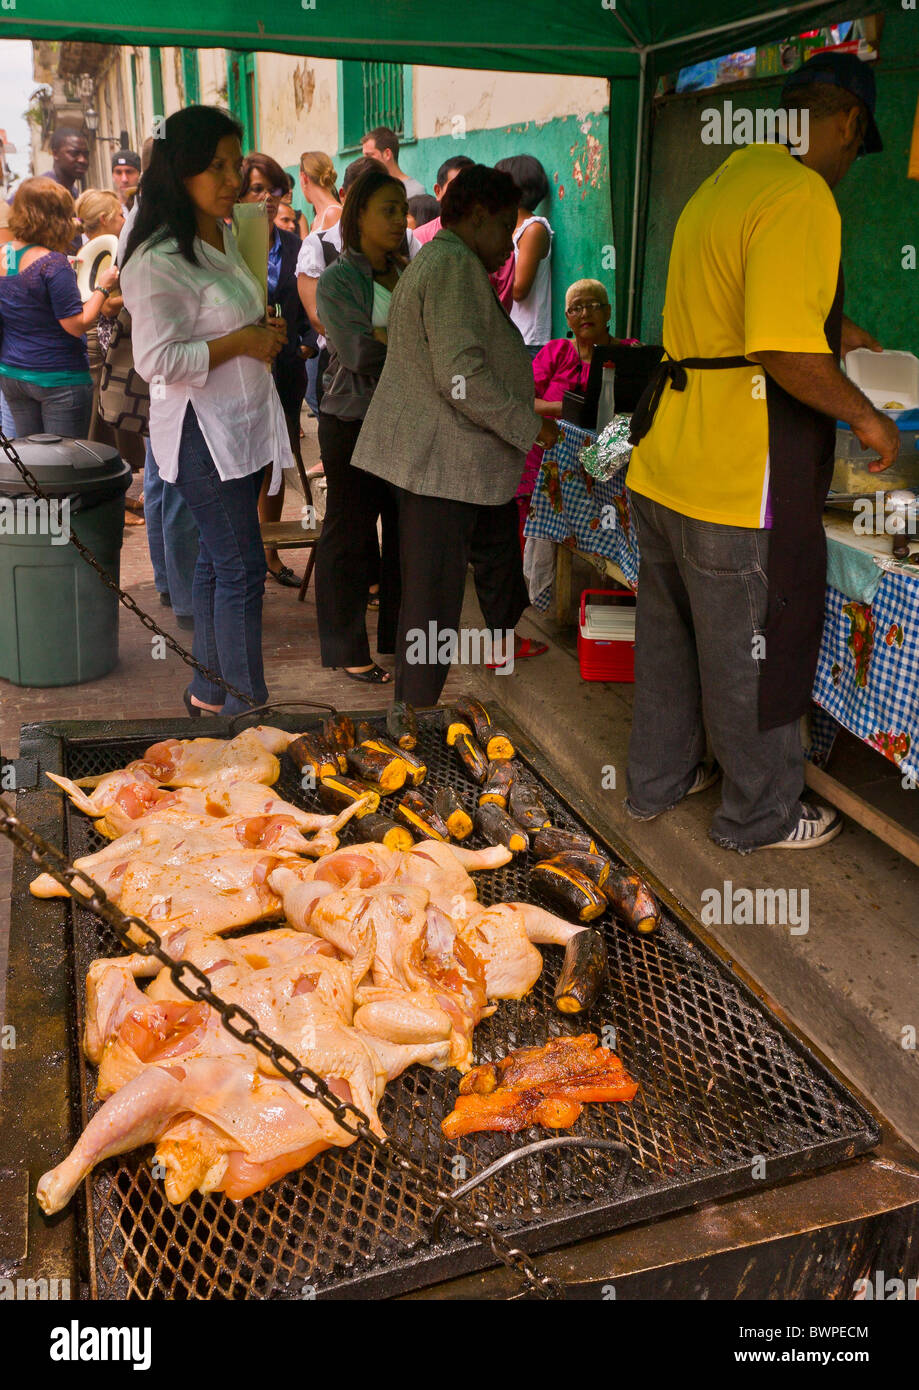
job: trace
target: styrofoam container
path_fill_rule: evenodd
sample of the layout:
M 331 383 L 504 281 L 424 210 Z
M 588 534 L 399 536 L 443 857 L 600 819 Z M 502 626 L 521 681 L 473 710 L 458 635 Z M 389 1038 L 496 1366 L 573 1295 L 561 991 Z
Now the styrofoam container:
M 845 360 L 847 375 L 871 401 L 874 406 L 895 419 L 905 411 L 919 408 L 919 359 L 913 353 L 898 351 L 885 351 L 878 353 L 862 347 L 848 353 Z M 889 401 L 899 402 L 899 408 L 887 408 Z

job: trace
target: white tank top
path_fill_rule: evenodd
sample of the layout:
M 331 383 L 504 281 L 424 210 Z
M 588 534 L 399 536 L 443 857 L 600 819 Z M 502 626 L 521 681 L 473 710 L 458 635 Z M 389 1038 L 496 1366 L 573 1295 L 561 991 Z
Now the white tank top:
M 534 223 L 541 223 L 548 231 L 550 246 L 546 255 L 539 263 L 530 292 L 524 300 L 513 302 L 510 312 L 511 319 L 519 329 L 526 344 L 542 346 L 551 339 L 551 286 L 550 263 L 553 231 L 546 218 L 534 215 L 527 218 L 514 233 L 513 239 L 515 258 L 517 254 L 519 240 L 525 230 Z
M 372 327 L 377 328 L 387 328 L 388 319 L 392 292 L 379 282 L 374 282 L 373 290 Z

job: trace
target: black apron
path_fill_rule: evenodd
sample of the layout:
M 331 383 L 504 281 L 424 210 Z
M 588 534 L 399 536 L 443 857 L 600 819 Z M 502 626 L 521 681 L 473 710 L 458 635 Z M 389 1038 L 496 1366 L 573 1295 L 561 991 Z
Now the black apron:
M 809 711 L 824 621 L 827 549 L 822 515 L 832 476 L 835 447 L 835 420 L 793 398 L 765 372 L 772 523 L 770 535 L 765 653 L 759 684 L 759 728 L 766 730 L 793 722 Z M 758 365 L 743 357 L 664 359 L 650 381 L 632 417 L 631 444 L 638 444 L 650 427 L 664 388 L 686 389 L 686 369 L 719 370 Z M 844 283 L 840 266 L 835 297 L 824 326 L 828 345 L 837 362 L 840 358 Z

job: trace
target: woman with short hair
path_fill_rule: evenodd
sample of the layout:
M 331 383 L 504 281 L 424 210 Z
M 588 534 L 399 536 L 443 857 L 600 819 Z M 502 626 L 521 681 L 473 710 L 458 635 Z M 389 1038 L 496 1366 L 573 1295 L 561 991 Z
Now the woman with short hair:
M 266 567 L 256 505 L 264 471 L 271 470 L 271 492 L 279 485 L 282 468 L 293 463 L 282 408 L 269 371 L 287 336 L 284 318 L 266 321 L 263 287 L 245 264 L 228 223 L 241 186 L 241 126 L 229 114 L 213 107 L 192 106 L 170 116 L 152 149 L 137 216 L 128 239 L 122 273 L 125 302 L 132 316 L 132 339 L 136 369 L 150 384 L 150 439 L 159 474 L 183 495 L 199 527 L 199 550 L 193 587 L 194 657 L 241 693 L 241 699 L 196 672 L 184 697 L 189 716 L 208 710 L 233 715 L 267 701 L 262 652 L 262 604 Z
M 548 197 L 550 184 L 544 168 L 536 157 L 524 154 L 498 160 L 495 168 L 510 175 L 519 189 L 518 213 L 513 239 L 515 262 L 511 320 L 517 325 L 530 352 L 533 357 L 551 338 L 552 316 L 550 257 L 553 233 L 550 223 L 545 217 L 536 215 L 535 208 Z
M 535 413 L 532 363 L 519 334 L 496 297 L 488 276 L 508 260 L 516 221 L 518 190 L 510 176 L 482 165 L 463 169 L 447 187 L 442 200 L 442 228 L 407 269 L 392 300 L 386 361 L 354 453 L 353 466 L 392 484 L 398 498 L 402 597 L 397 634 L 395 697 L 420 706 L 437 704 L 450 667 L 450 648 L 458 636 L 468 563 L 472 563 L 480 606 L 495 646 L 502 646 L 491 664 L 504 665 L 511 656 L 502 647 L 529 602 L 523 575 L 514 496 L 528 451 L 537 441 L 544 449 L 557 441 L 557 425 Z M 519 642 L 513 656 L 536 655 L 539 649 Z
M 83 305 L 67 252 L 75 234 L 74 203 L 70 193 L 50 178 L 31 178 L 19 185 L 9 214 L 12 239 L 0 248 L 0 378 L 17 437 L 44 432 L 86 438 L 91 424 L 93 391 L 85 333 L 96 323 L 105 301 L 118 282 L 118 270 L 112 266 L 101 274 L 96 288 Z

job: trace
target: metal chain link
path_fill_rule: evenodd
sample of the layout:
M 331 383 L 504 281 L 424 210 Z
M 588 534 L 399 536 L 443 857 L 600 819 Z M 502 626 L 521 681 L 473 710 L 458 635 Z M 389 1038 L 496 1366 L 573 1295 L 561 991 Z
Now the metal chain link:
M 158 626 L 156 622 L 140 608 L 134 599 L 118 586 L 89 550 L 76 536 L 71 528 L 69 538 L 70 542 L 81 556 L 99 576 L 107 587 L 115 593 L 121 603 L 139 619 L 143 626 L 164 640 L 166 644 L 181 660 L 204 676 L 210 683 L 220 686 L 235 698 L 252 708 L 256 706 L 256 700 L 233 687 L 224 678 L 202 664 L 173 637 Z M 0 431 L 0 447 L 37 498 L 50 504 L 52 499 L 45 494 L 37 480 L 20 458 L 12 442 Z
M 253 1048 L 271 1061 L 279 1073 L 307 1098 L 323 1105 L 345 1132 L 368 1143 L 444 1207 L 454 1226 L 467 1237 L 486 1243 L 498 1261 L 513 1271 L 528 1289 L 542 1299 L 565 1299 L 565 1289 L 551 1276 L 540 1271 L 522 1250 L 512 1246 L 482 1217 L 463 1209 L 462 1203 L 473 1204 L 471 1195 L 458 1199 L 438 1186 L 435 1177 L 397 1140 L 375 1134 L 366 1113 L 335 1095 L 322 1077 L 262 1030 L 256 1018 L 238 1004 L 229 1004 L 214 991 L 206 974 L 192 962 L 175 960 L 163 946 L 160 935 L 141 918 L 123 913 L 89 875 L 75 868 L 64 855 L 23 822 L 0 795 L 0 831 L 45 872 L 66 888 L 73 900 L 110 925 L 127 951 L 155 957 L 168 971 L 178 990 L 194 1002 L 204 1001 L 217 1011 L 226 1030 L 241 1042 Z M 146 942 L 139 947 L 130 937 L 133 928 Z M 195 984 L 186 983 L 185 976 L 191 977 Z

